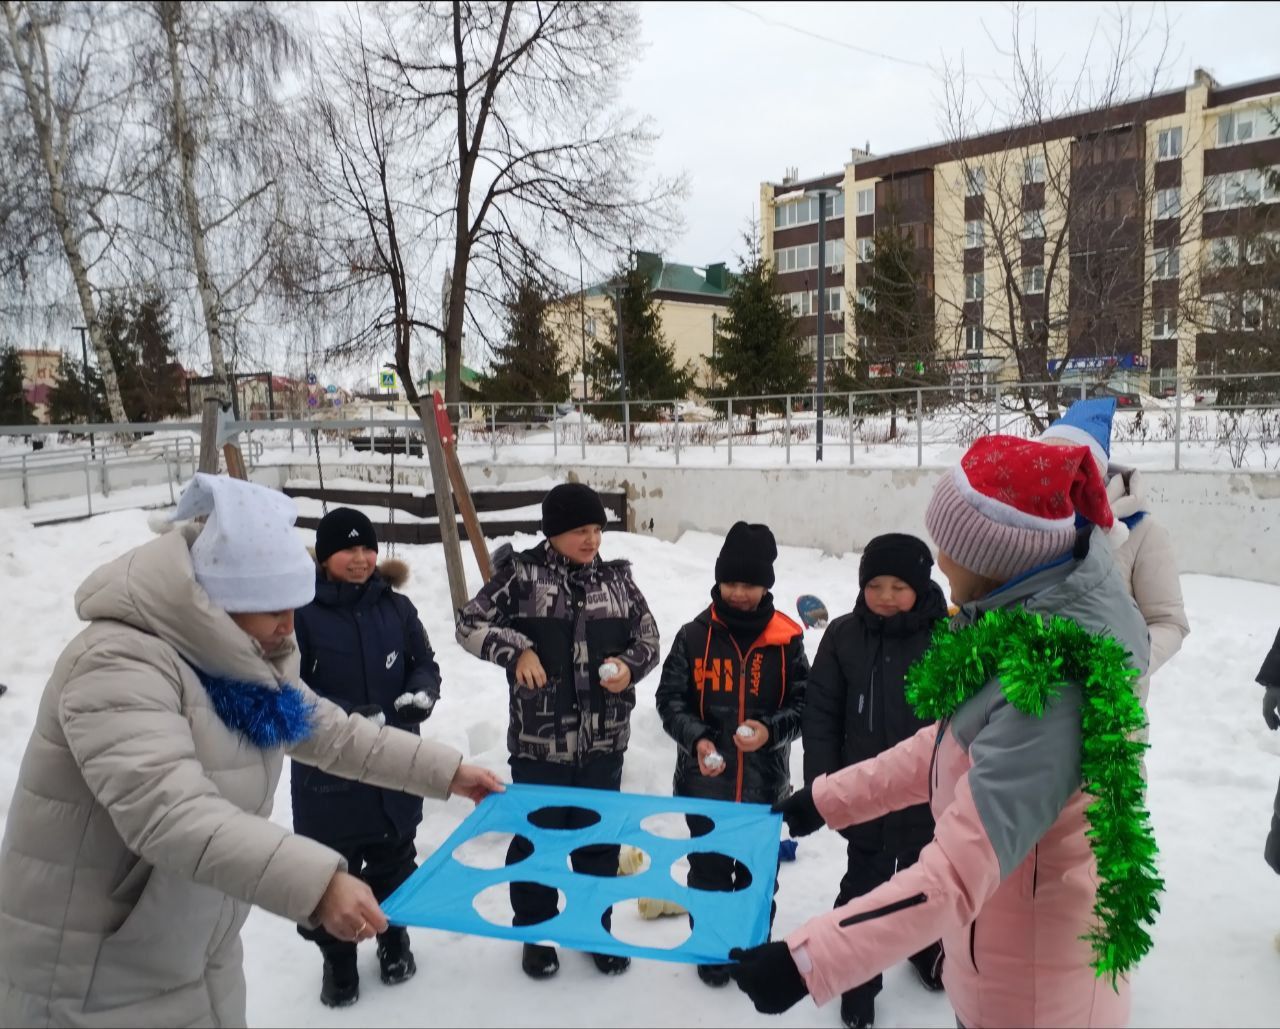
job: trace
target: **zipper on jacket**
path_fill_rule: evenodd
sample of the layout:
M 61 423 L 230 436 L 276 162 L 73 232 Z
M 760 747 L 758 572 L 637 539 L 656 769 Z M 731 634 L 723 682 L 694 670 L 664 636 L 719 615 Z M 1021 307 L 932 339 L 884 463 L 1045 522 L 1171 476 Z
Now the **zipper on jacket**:
M 745 718 L 745 695 L 747 680 L 746 675 L 747 659 L 754 650 L 754 644 L 743 654 L 732 634 L 726 630 L 726 634 L 739 658 L 739 683 L 738 726 L 742 724 Z M 735 747 L 737 751 L 736 758 L 736 778 L 735 801 L 741 802 L 743 797 L 744 767 L 747 752 Z M 711 631 L 715 630 L 713 625 Z
M 868 693 L 868 728 L 869 734 L 874 735 L 874 699 L 877 668 L 873 667 L 871 676 L 870 687 Z
M 872 910 L 858 913 L 840 921 L 839 926 L 847 927 L 904 910 L 927 902 L 927 896 L 921 892 Z
M 1033 850 L 1033 868 L 1032 897 L 1036 896 L 1038 884 L 1038 843 Z
M 938 784 L 939 773 L 937 760 L 940 747 L 948 722 L 944 719 L 939 725 L 931 757 L 929 779 L 929 800 L 931 804 L 935 788 Z

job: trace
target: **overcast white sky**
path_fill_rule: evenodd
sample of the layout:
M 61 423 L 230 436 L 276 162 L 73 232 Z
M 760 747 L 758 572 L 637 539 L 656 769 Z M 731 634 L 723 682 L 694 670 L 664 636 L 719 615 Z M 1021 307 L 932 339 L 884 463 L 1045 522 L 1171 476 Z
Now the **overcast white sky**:
M 941 66 L 963 60 L 975 82 L 999 93 L 1010 68 L 993 43 L 1006 44 L 1014 17 L 1004 3 L 757 3 L 735 2 L 641 3 L 645 48 L 621 94 L 626 105 L 651 116 L 663 136 L 653 155 L 653 169 L 665 174 L 688 173 L 690 189 L 684 208 L 686 231 L 667 248 L 667 259 L 696 265 L 733 258 L 741 251 L 741 233 L 757 207 L 760 181 L 779 179 L 787 166 L 796 165 L 802 177 L 841 169 L 852 147 L 868 143 L 876 154 L 916 147 L 943 137 Z M 1131 6 L 1138 23 L 1152 26 L 1150 41 L 1131 64 L 1135 80 L 1149 82 L 1167 35 L 1164 86 L 1189 84 L 1195 67 L 1205 67 L 1223 84 L 1280 74 L 1280 3 L 1141 3 Z M 1097 3 L 1036 3 L 1023 6 L 1025 30 L 1034 30 L 1046 61 L 1063 81 L 1072 79 L 1091 49 L 1099 57 L 1112 52 L 1104 36 L 1112 32 L 1117 5 Z

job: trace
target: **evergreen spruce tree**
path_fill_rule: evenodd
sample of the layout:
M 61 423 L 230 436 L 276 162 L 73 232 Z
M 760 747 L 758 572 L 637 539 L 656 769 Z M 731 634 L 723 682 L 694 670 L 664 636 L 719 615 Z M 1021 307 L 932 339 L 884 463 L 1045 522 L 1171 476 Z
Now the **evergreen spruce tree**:
M 759 396 L 802 392 L 808 387 L 811 362 L 798 348 L 797 321 L 783 297 L 778 294 L 775 269 L 761 255 L 755 232 L 745 235 L 746 250 L 738 272 L 731 281 L 727 316 L 719 323 L 714 356 L 707 361 L 716 383 L 715 394 L 722 396 Z M 754 433 L 756 408 L 754 403 L 748 407 Z
M 920 271 L 912 239 L 892 222 L 874 235 L 874 250 L 865 287 L 850 298 L 859 345 L 852 372 L 846 369 L 835 376 L 831 387 L 838 392 L 875 390 L 884 392 L 867 407 L 890 413 L 890 439 L 897 436 L 897 411 L 916 408 L 914 396 L 889 391 L 934 386 L 946 382 L 937 362 L 937 341 L 931 300 Z
M 529 273 L 520 279 L 514 293 L 505 303 L 506 343 L 494 345 L 494 363 L 489 374 L 481 377 L 476 389 L 483 400 L 492 403 L 518 403 L 524 401 L 557 402 L 569 396 L 571 370 L 561 370 L 557 345 L 549 324 L 550 297 L 542 284 Z
M 148 286 L 109 298 L 99 310 L 103 335 L 115 366 L 126 417 L 132 422 L 153 422 L 185 412 L 185 386 L 181 368 L 175 357 L 168 300 L 157 288 Z M 78 360 L 63 360 L 57 385 L 51 391 L 49 401 L 50 421 L 57 423 L 85 423 L 91 396 L 93 422 L 110 421 L 102 378 L 92 365 L 86 373 Z
M 654 401 L 683 400 L 695 385 L 695 373 L 691 361 L 682 366 L 676 365 L 674 348 L 664 338 L 648 270 L 632 267 L 618 273 L 610 286 L 611 321 L 608 340 L 595 343 L 589 360 L 590 372 L 603 401 L 622 400 L 622 375 L 619 361 L 618 326 L 620 311 L 622 330 L 622 358 L 625 362 L 626 396 L 631 403 L 631 418 L 638 419 L 655 417 L 659 406 Z
M 31 424 L 34 420 L 32 405 L 28 402 L 24 387 L 22 361 L 14 345 L 8 344 L 0 347 L 0 424 L 13 425 Z
M 50 391 L 48 401 L 48 417 L 52 424 L 73 424 L 84 423 L 91 420 L 98 423 L 111 421 L 102 380 L 95 367 L 89 366 L 87 377 L 80 361 L 64 357 L 59 369 L 58 380 Z

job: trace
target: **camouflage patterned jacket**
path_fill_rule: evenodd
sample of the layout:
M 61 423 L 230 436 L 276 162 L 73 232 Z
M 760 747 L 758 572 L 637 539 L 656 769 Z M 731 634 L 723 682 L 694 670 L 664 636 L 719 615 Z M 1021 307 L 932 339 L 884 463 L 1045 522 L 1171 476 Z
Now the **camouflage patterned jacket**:
M 630 737 L 629 719 L 636 697 L 634 685 L 659 663 L 658 627 L 624 560 L 602 561 L 597 557 L 589 566 L 575 566 L 544 542 L 498 567 L 492 580 L 462 609 L 456 639 L 468 652 L 506 668 L 510 691 L 509 752 L 514 757 L 578 765 L 596 756 L 625 751 Z M 533 689 L 515 685 L 514 669 L 521 652 L 532 647 L 536 651 L 549 679 L 545 688 Z M 597 668 L 610 656 L 624 662 L 631 669 L 632 685 L 616 695 L 601 688 Z

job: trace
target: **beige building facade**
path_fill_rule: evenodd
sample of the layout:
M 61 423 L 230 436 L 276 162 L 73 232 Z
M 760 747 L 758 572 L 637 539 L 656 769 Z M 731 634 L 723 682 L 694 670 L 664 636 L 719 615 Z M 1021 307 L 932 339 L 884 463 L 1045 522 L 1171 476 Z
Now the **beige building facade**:
M 636 267 L 647 275 L 665 340 L 673 348 L 676 365 L 692 364 L 698 388 L 705 389 L 714 385 L 708 359 L 712 354 L 718 322 L 726 316 L 731 275 L 723 263 L 700 266 L 673 263 L 656 254 L 640 251 L 635 255 Z M 562 369 L 572 369 L 571 398 L 582 399 L 584 389 L 582 367 L 597 341 L 608 343 L 612 340 L 614 310 L 607 284 L 598 284 L 568 296 L 552 308 L 551 327 L 559 346 Z M 594 382 L 585 381 L 588 398 L 595 395 Z

